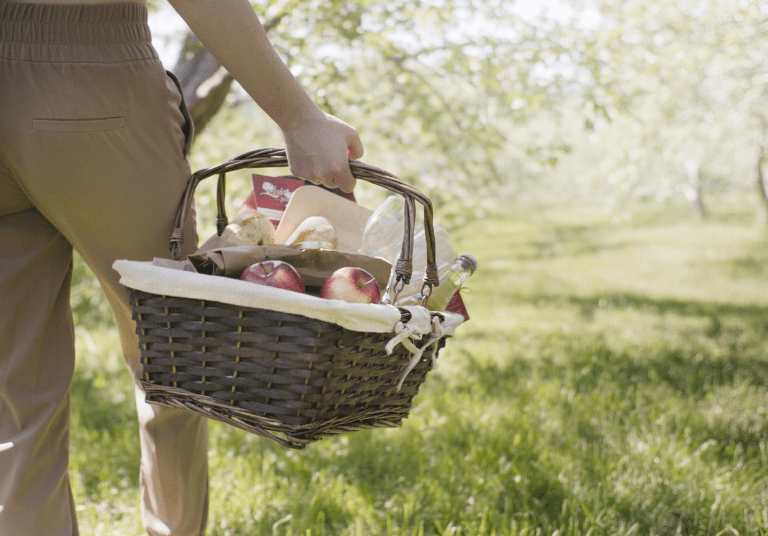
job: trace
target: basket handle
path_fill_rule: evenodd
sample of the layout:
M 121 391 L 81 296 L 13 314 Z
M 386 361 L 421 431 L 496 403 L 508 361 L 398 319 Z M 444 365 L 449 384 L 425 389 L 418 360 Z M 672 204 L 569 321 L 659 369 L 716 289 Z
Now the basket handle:
M 395 296 L 410 282 L 412 271 L 413 245 L 416 209 L 417 200 L 423 207 L 425 233 L 427 252 L 427 263 L 424 279 L 424 291 L 425 299 L 431 293 L 431 289 L 439 284 L 436 261 L 432 205 L 430 199 L 413 187 L 392 174 L 376 167 L 350 159 L 349 164 L 354 177 L 374 184 L 404 197 L 405 201 L 404 216 L 404 236 L 400 256 L 395 268 L 396 279 L 394 292 Z M 181 256 L 181 245 L 183 241 L 183 226 L 192 204 L 197 185 L 203 180 L 214 175 L 218 175 L 217 198 L 217 233 L 220 235 L 228 224 L 225 207 L 226 173 L 247 168 L 287 167 L 288 163 L 285 149 L 260 149 L 245 153 L 219 165 L 192 173 L 178 208 L 175 219 L 175 226 L 170 239 L 170 249 L 173 260 L 178 260 Z

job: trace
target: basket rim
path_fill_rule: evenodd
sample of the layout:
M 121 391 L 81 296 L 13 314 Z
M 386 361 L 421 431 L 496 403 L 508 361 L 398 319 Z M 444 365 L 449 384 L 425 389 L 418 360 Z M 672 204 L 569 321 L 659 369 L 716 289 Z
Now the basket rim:
M 448 312 L 431 312 L 420 306 L 397 307 L 385 304 L 361 304 L 325 299 L 282 289 L 269 287 L 222 276 L 216 276 L 158 266 L 149 261 L 116 260 L 112 267 L 120 274 L 120 283 L 126 287 L 157 295 L 196 299 L 230 304 L 245 307 L 298 315 L 335 324 L 352 331 L 379 333 L 392 333 L 401 321 L 401 309 L 411 311 L 413 318 L 424 318 L 425 311 L 430 316 L 439 315 L 442 333 L 452 335 L 456 328 L 465 321 L 460 314 Z M 424 326 L 425 331 L 429 332 L 429 326 Z

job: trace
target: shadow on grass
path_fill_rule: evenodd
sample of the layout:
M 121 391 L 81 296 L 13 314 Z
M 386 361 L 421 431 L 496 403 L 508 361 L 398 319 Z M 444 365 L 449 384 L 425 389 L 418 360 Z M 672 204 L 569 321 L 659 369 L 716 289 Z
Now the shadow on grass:
M 485 419 L 478 419 L 473 412 L 459 413 L 451 407 L 434 409 L 447 418 L 421 427 L 420 416 L 413 416 L 413 424 L 419 423 L 419 429 L 409 426 L 393 431 L 369 430 L 349 436 L 343 460 L 336 464 L 321 463 L 315 466 L 328 468 L 363 490 L 373 503 L 389 503 L 394 513 L 403 506 L 397 503 L 413 500 L 419 505 L 418 517 L 427 525 L 426 534 L 443 534 L 442 530 L 430 530 L 454 522 L 472 522 L 488 508 L 500 517 L 526 519 L 540 523 L 554 523 L 562 511 L 567 494 L 555 468 L 537 445 L 537 437 L 517 413 L 495 414 L 492 423 Z M 445 391 L 436 397 L 450 405 L 451 394 Z M 468 519 L 460 519 L 464 512 Z M 500 529 L 506 522 L 499 522 Z
M 604 239 L 604 233 L 610 231 L 612 226 L 608 224 L 597 224 L 583 225 L 579 224 L 569 225 L 560 224 L 552 226 L 548 224 L 545 228 L 537 229 L 534 238 L 529 234 L 519 236 L 509 235 L 504 237 L 499 245 L 505 256 L 520 261 L 549 260 L 562 256 L 577 257 L 592 255 L 610 250 L 620 250 L 637 245 L 630 241 L 606 243 Z
M 528 427 L 535 430 L 547 453 L 561 452 L 566 460 L 577 452 L 583 480 L 597 487 L 616 468 L 611 466 L 632 452 L 611 450 L 622 446 L 625 437 L 659 436 L 659 445 L 678 441 L 678 449 L 690 448 L 690 457 L 698 446 L 708 445 L 699 455 L 711 463 L 713 471 L 742 466 L 757 469 L 764 466 L 765 447 L 768 443 L 768 408 L 764 389 L 768 382 L 768 365 L 764 357 L 733 354 L 720 358 L 705 353 L 694 355 L 684 348 L 661 347 L 654 353 L 612 350 L 601 335 L 582 334 L 561 342 L 564 355 L 544 355 L 538 359 L 517 355 L 512 348 L 506 359 L 489 359 L 470 350 L 454 357 L 462 362 L 461 382 L 451 382 L 450 391 L 477 399 L 481 404 L 505 399 L 510 413 L 518 412 L 530 420 Z M 630 501 L 623 510 L 626 520 L 640 520 L 640 532 L 652 532 L 669 523 L 678 508 L 683 512 L 680 523 L 691 528 L 697 525 L 688 509 L 695 509 L 697 504 L 686 495 L 685 487 L 662 486 L 649 492 L 649 496 L 663 495 L 664 500 L 647 504 L 640 499 Z M 688 474 L 679 475 L 658 470 L 653 477 L 665 482 L 691 483 L 696 478 Z M 708 495 L 699 499 L 702 504 L 712 505 L 715 497 Z M 570 504 L 574 498 L 566 491 L 565 503 Z M 619 500 L 608 490 L 606 500 Z M 642 461 L 632 461 L 629 467 L 641 466 Z M 670 504 L 670 513 L 663 505 Z
M 630 293 L 611 293 L 588 296 L 579 296 L 563 294 L 529 293 L 523 292 L 511 287 L 494 289 L 494 296 L 498 296 L 501 302 L 513 304 L 529 304 L 542 307 L 555 306 L 559 307 L 571 305 L 577 307 L 584 317 L 593 318 L 596 311 L 608 309 L 618 310 L 631 308 L 660 315 L 673 314 L 685 317 L 703 316 L 713 318 L 728 316 L 739 316 L 761 335 L 768 335 L 768 307 L 758 305 L 725 303 L 695 300 L 687 300 L 672 298 L 656 298 Z
M 753 386 L 760 388 L 768 384 L 768 359 L 753 348 L 747 352 L 728 352 L 723 355 L 713 355 L 705 349 L 674 345 L 665 341 L 656 341 L 649 346 L 614 350 L 602 334 L 581 334 L 551 333 L 532 343 L 547 349 L 555 346 L 560 350 L 554 355 L 546 350 L 539 358 L 521 357 L 511 348 L 507 359 L 491 359 L 464 349 L 454 358 L 462 364 L 462 377 L 466 379 L 451 388 L 490 401 L 506 395 L 511 404 L 523 407 L 531 403 L 534 395 L 525 385 L 528 380 L 537 385 L 557 384 L 563 390 L 582 400 L 606 406 L 587 409 L 582 403 L 574 405 L 562 394 L 550 395 L 561 398 L 561 412 L 595 411 L 630 416 L 637 402 L 627 398 L 633 392 L 647 398 L 646 403 L 661 403 L 661 407 L 671 400 L 653 400 L 653 396 L 670 397 L 681 406 L 694 405 L 677 425 L 687 427 L 698 437 L 700 442 L 716 440 L 724 457 L 732 456 L 734 447 L 739 447 L 748 454 L 758 456 L 768 441 L 768 418 L 765 401 L 761 404 L 758 394 L 751 400 L 730 400 Z M 572 423 L 580 425 L 578 436 L 589 442 L 600 441 L 600 434 L 582 427 L 586 421 L 574 413 Z M 765 320 L 761 317 L 750 319 L 765 334 Z M 708 415 L 699 414 L 696 409 L 707 408 Z
M 668 298 L 655 298 L 629 293 L 613 293 L 589 297 L 537 295 L 536 299 L 537 303 L 552 301 L 569 303 L 575 305 L 588 317 L 592 317 L 597 309 L 619 309 L 632 308 L 648 311 L 662 315 L 671 313 L 680 316 L 703 316 L 712 318 L 716 324 L 719 317 L 728 316 L 737 316 L 741 318 L 760 334 L 768 334 L 768 307 L 744 304 L 718 303 L 714 302 Z

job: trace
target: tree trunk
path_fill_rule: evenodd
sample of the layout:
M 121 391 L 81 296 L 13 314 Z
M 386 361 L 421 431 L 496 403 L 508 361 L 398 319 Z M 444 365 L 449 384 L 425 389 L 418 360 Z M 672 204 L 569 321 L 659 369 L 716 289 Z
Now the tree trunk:
M 768 190 L 766 187 L 766 182 L 763 170 L 764 165 L 768 159 L 768 137 L 764 137 L 760 142 L 760 143 L 756 165 L 756 185 L 757 191 L 761 205 L 764 209 L 764 219 L 767 224 L 768 222 Z
M 220 64 L 216 58 L 205 49 L 194 34 L 188 33 L 176 64 L 173 70 L 182 85 L 185 99 L 194 123 L 196 133 L 202 132 L 207 125 L 223 105 L 234 80 Z
M 202 132 L 209 122 L 218 112 L 224 104 L 234 81 L 233 77 L 225 70 L 214 56 L 208 52 L 192 32 L 188 32 L 173 71 L 182 85 L 185 100 L 192 116 L 196 133 Z M 285 14 L 280 14 L 263 23 L 264 30 L 268 32 L 278 25 Z
M 686 196 L 691 203 L 696 213 L 703 218 L 707 218 L 708 214 L 703 199 L 703 189 L 700 165 L 697 160 L 687 160 L 685 165 L 688 176 L 688 184 L 686 190 Z

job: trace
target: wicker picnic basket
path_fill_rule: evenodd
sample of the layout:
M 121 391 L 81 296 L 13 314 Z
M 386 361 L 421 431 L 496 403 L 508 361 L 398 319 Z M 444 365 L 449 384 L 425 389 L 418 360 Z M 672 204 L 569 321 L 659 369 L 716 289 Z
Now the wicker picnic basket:
M 298 449 L 325 436 L 374 427 L 396 427 L 402 423 L 445 341 L 464 318 L 457 314 L 432 312 L 421 306 L 362 305 L 328 300 L 221 277 L 160 268 L 131 261 L 118 261 L 114 266 L 121 274 L 123 284 L 130 288 L 143 365 L 143 384 L 148 402 L 185 409 L 274 440 L 284 446 Z M 416 201 L 423 206 L 427 246 L 426 289 L 438 284 L 431 202 L 421 193 L 392 174 L 356 161 L 349 161 L 354 176 L 405 197 L 405 224 L 401 261 L 396 264 L 397 290 L 410 281 Z M 192 205 L 195 189 L 201 180 L 217 175 L 218 234 L 228 225 L 224 205 L 226 173 L 240 169 L 288 166 L 284 150 L 264 149 L 243 154 L 223 164 L 193 173 L 178 209 L 170 246 L 173 259 L 180 258 L 183 224 Z M 216 285 L 232 285 L 233 292 L 217 290 Z M 308 306 L 306 313 L 302 305 L 319 303 L 319 312 Z

